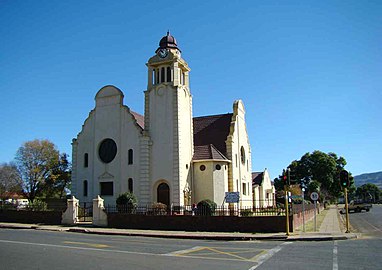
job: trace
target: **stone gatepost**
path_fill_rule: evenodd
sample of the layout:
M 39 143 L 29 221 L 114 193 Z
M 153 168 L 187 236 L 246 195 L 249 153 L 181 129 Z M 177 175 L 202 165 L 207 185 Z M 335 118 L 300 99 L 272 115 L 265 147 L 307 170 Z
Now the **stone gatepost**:
M 62 224 L 71 225 L 73 225 L 77 223 L 78 221 L 78 214 L 79 200 L 72 196 L 72 198 L 67 200 L 67 208 L 65 212 L 63 213 L 62 218 Z
M 93 221 L 92 223 L 94 226 L 107 227 L 107 215 L 105 211 L 104 204 L 104 199 L 103 199 L 98 195 L 96 199 L 93 199 Z

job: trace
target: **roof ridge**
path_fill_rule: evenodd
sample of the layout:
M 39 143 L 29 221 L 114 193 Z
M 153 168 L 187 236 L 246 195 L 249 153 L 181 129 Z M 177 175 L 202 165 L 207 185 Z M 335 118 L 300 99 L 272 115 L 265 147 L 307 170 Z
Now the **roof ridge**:
M 229 115 L 233 115 L 233 113 L 224 113 L 222 114 L 208 115 L 193 117 L 193 119 L 202 118 L 211 117 L 222 116 Z

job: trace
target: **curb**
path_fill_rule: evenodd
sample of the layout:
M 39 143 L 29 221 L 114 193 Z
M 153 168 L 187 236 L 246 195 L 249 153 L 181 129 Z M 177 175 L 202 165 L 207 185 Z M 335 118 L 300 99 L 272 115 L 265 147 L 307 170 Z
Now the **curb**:
M 13 229 L 30 229 L 46 231 L 64 232 L 81 233 L 104 235 L 136 236 L 175 239 L 213 240 L 220 241 L 252 241 L 256 240 L 261 241 L 310 241 L 325 241 L 346 240 L 358 238 L 356 234 L 342 235 L 325 235 L 319 236 L 315 235 L 307 236 L 291 235 L 293 236 L 279 235 L 213 235 L 203 234 L 199 235 L 191 234 L 180 234 L 152 233 L 146 232 L 148 233 L 121 231 L 102 231 L 83 228 L 68 228 L 52 227 L 37 225 L 9 224 L 0 224 L 0 228 Z

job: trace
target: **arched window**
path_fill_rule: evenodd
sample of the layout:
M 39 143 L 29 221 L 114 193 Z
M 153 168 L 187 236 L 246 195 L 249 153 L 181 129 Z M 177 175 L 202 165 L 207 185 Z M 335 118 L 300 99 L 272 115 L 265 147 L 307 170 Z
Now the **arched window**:
M 158 85 L 159 81 L 159 69 L 160 68 L 156 69 L 156 82 Z
M 88 167 L 88 153 L 85 153 L 84 156 L 84 167 Z
M 128 152 L 128 164 L 133 164 L 133 149 L 129 149 Z
M 161 69 L 161 83 L 164 82 L 165 82 L 165 69 L 163 66 Z
M 128 180 L 128 191 L 131 193 L 133 193 L 133 180 L 134 179 L 130 178 Z
M 155 80 L 155 69 L 153 69 L 152 72 L 152 84 L 154 85 L 156 83 Z
M 88 196 L 88 182 L 89 181 L 85 180 L 83 182 L 83 196 L 86 197 Z
M 171 74 L 171 68 L 169 67 L 167 67 L 167 82 L 171 82 L 172 81 Z
M 241 161 L 244 166 L 245 164 L 246 159 L 245 154 L 245 150 L 243 146 L 242 146 L 240 151 L 241 153 L 240 152 L 241 156 Z

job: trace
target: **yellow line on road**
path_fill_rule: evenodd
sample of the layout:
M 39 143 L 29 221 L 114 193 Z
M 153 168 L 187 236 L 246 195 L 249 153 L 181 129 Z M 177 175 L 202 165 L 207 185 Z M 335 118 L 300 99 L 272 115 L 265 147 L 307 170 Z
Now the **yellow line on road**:
M 110 247 L 109 245 L 101 244 L 100 244 L 81 242 L 64 241 L 63 243 L 68 244 L 79 245 L 90 246 L 88 247 L 103 248 Z
M 220 254 L 231 256 L 237 258 L 241 260 L 247 260 L 247 258 L 242 257 L 229 252 L 226 252 L 218 250 L 213 248 L 207 247 L 206 249 L 214 252 Z

